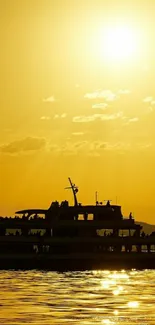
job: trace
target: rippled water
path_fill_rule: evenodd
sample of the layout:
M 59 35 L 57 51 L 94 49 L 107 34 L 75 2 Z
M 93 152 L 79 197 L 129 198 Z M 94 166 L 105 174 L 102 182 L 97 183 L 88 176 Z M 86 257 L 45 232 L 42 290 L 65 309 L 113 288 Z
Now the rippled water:
M 140 271 L 133 270 L 128 272 L 123 270 L 120 272 L 107 271 L 73 272 L 60 273 L 54 272 L 28 271 L 0 271 L 0 324 L 6 325 L 23 324 L 34 324 L 38 325 L 43 324 L 80 324 L 84 325 L 97 324 L 140 324 L 138 325 L 150 324 L 155 325 L 155 271 L 150 270 Z

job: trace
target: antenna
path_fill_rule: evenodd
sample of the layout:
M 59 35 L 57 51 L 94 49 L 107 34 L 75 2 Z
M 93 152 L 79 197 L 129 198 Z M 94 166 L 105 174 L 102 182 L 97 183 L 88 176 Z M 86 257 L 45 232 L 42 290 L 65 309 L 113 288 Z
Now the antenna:
M 95 202 L 97 206 L 98 204 L 98 192 L 96 190 L 95 195 Z

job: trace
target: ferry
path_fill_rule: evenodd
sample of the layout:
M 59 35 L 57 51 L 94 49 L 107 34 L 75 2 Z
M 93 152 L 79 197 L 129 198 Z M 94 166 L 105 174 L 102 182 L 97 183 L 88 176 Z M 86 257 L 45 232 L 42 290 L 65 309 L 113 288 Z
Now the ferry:
M 120 205 L 112 205 L 110 199 L 103 203 L 98 201 L 96 192 L 96 201 L 94 205 L 82 205 L 77 199 L 78 187 L 68 178 L 70 186 L 66 188 L 72 190 L 74 201 L 74 205 L 70 206 L 67 200 L 60 202 L 54 200 L 48 209 L 27 209 L 16 211 L 15 217 L 0 217 L 0 269 L 45 269 L 58 271 L 79 270 L 114 269 L 131 268 L 136 268 L 140 269 L 147 268 L 155 268 L 155 235 L 151 236 L 145 235 L 141 226 L 136 223 L 131 212 L 127 218 L 123 218 Z

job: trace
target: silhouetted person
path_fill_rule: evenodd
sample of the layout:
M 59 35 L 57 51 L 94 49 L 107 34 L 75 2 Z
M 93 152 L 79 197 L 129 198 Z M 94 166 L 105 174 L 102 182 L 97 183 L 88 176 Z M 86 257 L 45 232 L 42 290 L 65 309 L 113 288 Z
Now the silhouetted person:
M 132 213 L 130 212 L 129 217 L 130 221 L 132 218 Z

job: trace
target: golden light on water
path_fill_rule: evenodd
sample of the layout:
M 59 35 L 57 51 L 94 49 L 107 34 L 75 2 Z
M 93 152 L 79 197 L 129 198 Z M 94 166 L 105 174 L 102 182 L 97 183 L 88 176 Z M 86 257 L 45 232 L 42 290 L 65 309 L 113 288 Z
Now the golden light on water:
M 25 320 L 25 324 L 41 325 L 42 323 L 51 324 L 51 318 L 53 325 L 60 324 L 76 324 L 78 323 L 87 325 L 96 324 L 105 325 L 146 324 L 151 325 L 155 324 L 155 314 L 154 307 L 155 301 L 154 292 L 155 288 L 154 281 L 154 271 L 144 271 L 137 271 L 137 274 L 130 276 L 130 282 L 125 279 L 121 279 L 115 280 L 116 285 L 112 285 L 106 291 L 101 284 L 103 280 L 111 282 L 114 279 L 108 279 L 106 274 L 102 272 L 96 276 L 93 272 L 67 272 L 63 274 L 54 272 L 28 271 L 16 271 L 18 272 L 11 271 L 1 272 L 0 283 L 1 288 L 0 297 L 2 308 L 0 315 L 0 324 L 4 324 L 4 319 L 6 319 L 5 324 L 22 324 Z M 112 295 L 115 289 L 120 291 L 120 295 Z M 130 275 L 130 271 L 126 271 Z M 123 272 L 116 272 L 119 274 Z M 115 273 L 110 271 L 111 274 Z
M 102 324 L 109 325 L 110 324 L 114 324 L 114 322 L 112 322 L 112 321 L 108 319 L 104 319 L 102 322 Z
M 118 287 L 118 288 L 113 291 L 114 296 L 115 295 L 119 295 L 123 290 L 123 287 L 121 286 Z
M 117 273 L 111 274 L 110 273 L 109 278 L 118 279 L 129 279 L 129 275 L 127 273 L 121 272 L 123 273 Z
M 119 311 L 118 310 L 114 310 L 114 312 L 113 312 L 116 317 L 119 313 Z
M 128 302 L 127 306 L 130 308 L 138 308 L 139 306 L 139 302 L 135 301 L 132 301 Z
M 119 295 L 120 291 L 117 289 L 113 291 L 114 296 L 115 295 Z
M 111 285 L 112 286 L 116 285 L 116 281 L 107 279 L 108 280 L 101 281 L 101 285 L 104 289 L 108 289 Z

